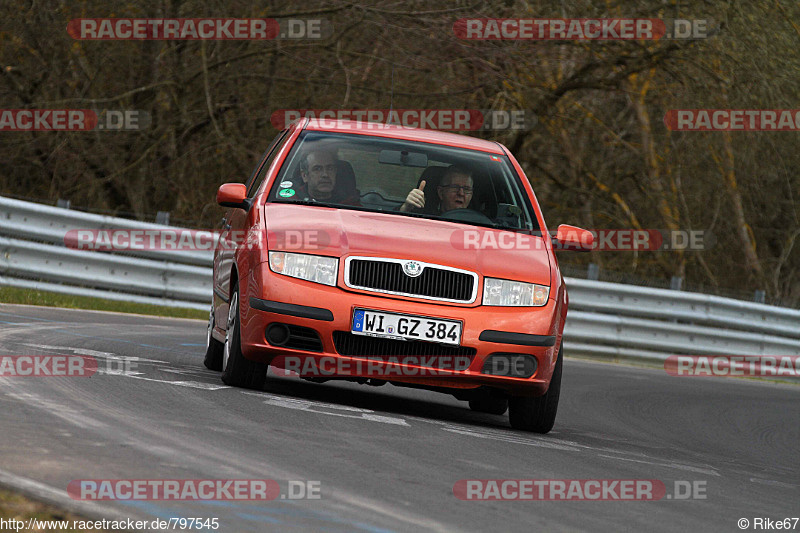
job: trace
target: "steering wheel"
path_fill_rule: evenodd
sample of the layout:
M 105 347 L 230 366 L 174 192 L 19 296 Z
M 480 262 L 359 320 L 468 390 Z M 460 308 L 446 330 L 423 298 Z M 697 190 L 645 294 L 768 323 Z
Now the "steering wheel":
M 472 222 L 476 223 L 493 224 L 493 221 L 487 216 L 479 211 L 466 208 L 455 209 L 444 212 L 440 214 L 440 217 L 455 221 Z

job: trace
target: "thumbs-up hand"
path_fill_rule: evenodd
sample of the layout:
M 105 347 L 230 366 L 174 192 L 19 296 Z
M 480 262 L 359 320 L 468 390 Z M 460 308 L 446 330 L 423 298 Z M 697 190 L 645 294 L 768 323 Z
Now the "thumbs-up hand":
M 425 205 L 424 189 L 426 184 L 426 180 L 420 181 L 419 187 L 411 190 L 408 195 L 404 203 L 400 208 L 400 211 L 406 212 L 413 208 L 422 209 Z

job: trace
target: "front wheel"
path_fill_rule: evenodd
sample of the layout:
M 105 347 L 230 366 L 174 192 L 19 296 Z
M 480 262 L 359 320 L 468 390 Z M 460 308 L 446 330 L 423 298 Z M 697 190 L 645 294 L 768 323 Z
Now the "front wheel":
M 268 365 L 264 363 L 254 362 L 245 358 L 241 350 L 241 341 L 239 311 L 239 292 L 236 288 L 231 298 L 222 361 L 222 381 L 227 385 L 252 389 L 261 390 L 265 384 Z
M 512 397 L 509 401 L 509 417 L 511 426 L 516 429 L 545 434 L 551 430 L 555 422 L 560 393 L 561 378 L 562 374 L 563 343 L 558 352 L 557 360 L 548 391 L 541 397 Z

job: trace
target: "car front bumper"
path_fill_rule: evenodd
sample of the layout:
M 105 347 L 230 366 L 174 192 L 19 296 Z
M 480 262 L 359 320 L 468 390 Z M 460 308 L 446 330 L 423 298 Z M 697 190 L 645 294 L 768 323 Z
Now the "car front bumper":
M 552 294 L 546 306 L 520 308 L 473 305 L 469 306 L 412 299 L 342 289 L 343 285 L 331 287 L 273 273 L 265 262 L 252 269 L 249 279 L 241 284 L 242 334 L 242 350 L 247 358 L 290 369 L 304 368 L 323 371 L 310 377 L 339 378 L 371 377 L 384 380 L 437 388 L 468 389 L 484 386 L 499 389 L 513 395 L 538 396 L 547 392 L 558 352 L 565 314 L 562 294 Z M 377 355 L 372 353 L 342 354 L 341 342 L 338 349 L 334 336 L 340 340 L 350 334 L 353 315 L 356 308 L 462 321 L 461 352 L 474 351 L 474 355 L 461 353 L 455 357 L 469 357 L 467 364 L 457 367 L 437 364 L 434 369 L 424 363 L 424 359 L 404 357 L 403 353 Z M 483 370 L 486 359 L 493 354 L 524 354 L 536 358 L 536 371 L 530 378 L 485 374 Z M 266 338 L 266 329 L 272 324 L 284 324 L 292 328 L 308 328 L 319 335 L 320 345 L 311 350 L 272 345 Z M 441 351 L 433 344 L 431 353 Z

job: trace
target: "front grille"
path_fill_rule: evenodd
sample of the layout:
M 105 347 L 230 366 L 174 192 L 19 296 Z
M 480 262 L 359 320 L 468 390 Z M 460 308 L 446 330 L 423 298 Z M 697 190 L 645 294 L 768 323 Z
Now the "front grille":
M 349 286 L 370 290 L 387 291 L 393 293 L 410 296 L 466 302 L 472 302 L 474 287 L 477 281 L 476 276 L 463 272 L 427 265 L 418 277 L 407 276 L 403 271 L 402 262 L 376 260 L 352 259 L 349 263 Z
M 380 360 L 393 356 L 427 356 L 438 357 L 432 365 L 425 365 L 423 360 L 418 360 L 423 366 L 430 366 L 462 370 L 467 369 L 476 353 L 476 349 L 468 347 L 449 346 L 421 341 L 406 341 L 358 335 L 342 331 L 333 331 L 333 338 L 336 351 L 341 355 L 354 356 Z M 441 358 L 457 358 L 447 362 Z

